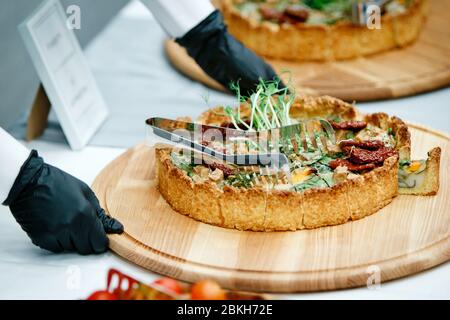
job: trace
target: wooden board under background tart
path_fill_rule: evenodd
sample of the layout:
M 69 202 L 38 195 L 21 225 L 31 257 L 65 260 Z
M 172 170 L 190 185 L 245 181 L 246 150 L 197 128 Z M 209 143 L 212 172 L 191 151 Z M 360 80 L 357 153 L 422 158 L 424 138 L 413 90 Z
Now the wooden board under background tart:
M 394 49 L 367 56 L 362 56 L 355 59 L 328 61 L 301 61 L 274 59 L 266 57 L 265 59 L 286 82 L 290 81 L 293 88 L 299 93 L 317 96 L 328 95 L 342 99 L 349 102 L 358 101 L 370 101 L 395 98 L 414 95 L 444 87 L 450 85 L 450 61 L 448 57 L 450 53 L 449 39 L 450 33 L 449 23 L 450 19 L 450 0 L 427 0 L 429 4 L 429 14 L 418 39 L 411 44 L 400 49 Z M 169 60 L 176 69 L 192 79 L 218 90 L 227 91 L 224 87 L 206 74 L 186 52 L 187 51 L 172 40 L 165 40 L 165 51 Z

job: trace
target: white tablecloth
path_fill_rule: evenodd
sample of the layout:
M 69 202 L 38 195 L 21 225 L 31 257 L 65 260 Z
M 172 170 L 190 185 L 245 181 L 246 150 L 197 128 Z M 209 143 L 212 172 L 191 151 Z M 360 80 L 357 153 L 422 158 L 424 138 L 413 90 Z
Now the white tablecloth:
M 34 247 L 15 221 L 7 208 L 0 206 L 0 299 L 76 299 L 83 298 L 93 291 L 105 287 L 107 270 L 113 266 L 145 282 L 150 282 L 158 276 L 126 261 L 112 253 L 85 257 L 74 254 L 51 254 Z M 315 293 L 280 295 L 280 298 L 297 299 L 450 299 L 450 264 L 446 263 L 433 269 L 405 278 L 381 284 L 381 288 L 375 290 L 366 288 Z M 366 112 L 383 111 L 398 115 L 406 120 L 419 122 L 450 133 L 450 88 L 414 97 L 384 102 L 369 103 L 362 106 Z M 102 168 L 125 150 L 119 148 L 89 147 L 79 152 L 73 152 L 64 144 L 58 144 L 40 141 L 29 144 L 29 148 L 37 148 L 46 161 L 78 177 L 90 184 Z M 132 2 L 121 15 L 138 19 L 149 19 L 149 15 L 142 11 L 140 5 Z

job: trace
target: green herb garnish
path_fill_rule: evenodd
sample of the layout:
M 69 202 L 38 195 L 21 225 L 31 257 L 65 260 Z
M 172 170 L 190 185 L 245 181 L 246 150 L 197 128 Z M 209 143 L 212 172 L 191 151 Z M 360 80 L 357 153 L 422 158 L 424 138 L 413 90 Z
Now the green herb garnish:
M 304 191 L 308 189 L 315 188 L 324 188 L 328 186 L 321 177 L 317 175 L 313 175 L 311 178 L 306 181 L 296 185 L 293 187 L 295 191 L 300 192 L 300 191 Z
M 245 128 L 250 131 L 261 131 L 284 126 L 292 124 L 291 119 L 289 114 L 290 108 L 295 99 L 295 95 L 290 93 L 287 87 L 279 89 L 281 81 L 279 79 L 268 81 L 260 80 L 256 88 L 255 92 L 248 97 L 241 95 L 239 83 L 231 83 L 231 90 L 235 92 L 239 103 L 249 103 L 251 110 L 251 116 L 248 122 L 241 118 L 240 108 L 235 109 L 229 106 L 225 107 L 225 112 L 228 116 L 236 129 Z
M 239 172 L 239 173 L 229 176 L 227 180 L 225 182 L 226 184 L 234 187 L 243 188 L 249 188 L 253 186 L 253 178 L 254 180 L 256 174 L 255 173 L 251 173 Z
M 348 132 L 347 132 L 345 137 L 346 137 L 347 140 L 350 140 L 355 138 L 355 134 L 351 131 L 350 131 Z
M 399 162 L 399 166 L 402 167 L 409 166 L 411 165 L 411 161 L 409 160 L 400 160 Z
M 171 155 L 173 164 L 177 167 L 186 172 L 191 178 L 194 173 L 193 170 L 194 169 L 194 165 L 192 163 L 191 159 L 183 155 L 173 152 Z

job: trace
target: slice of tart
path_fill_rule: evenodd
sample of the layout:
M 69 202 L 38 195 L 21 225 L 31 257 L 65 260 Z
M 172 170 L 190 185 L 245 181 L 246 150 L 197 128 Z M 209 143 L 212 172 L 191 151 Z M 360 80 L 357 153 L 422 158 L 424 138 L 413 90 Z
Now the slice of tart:
M 441 153 L 441 149 L 438 147 L 430 151 L 426 160 L 412 160 L 414 161 L 404 160 L 400 161 L 399 166 L 399 193 L 407 195 L 418 195 L 427 196 L 436 195 L 439 189 L 440 161 Z

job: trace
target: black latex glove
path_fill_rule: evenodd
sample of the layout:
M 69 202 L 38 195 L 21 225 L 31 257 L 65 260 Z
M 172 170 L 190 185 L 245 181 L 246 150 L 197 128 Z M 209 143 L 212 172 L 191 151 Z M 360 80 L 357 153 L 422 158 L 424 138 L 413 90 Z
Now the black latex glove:
M 16 220 L 31 239 L 33 243 L 41 248 L 57 253 L 64 251 L 76 251 L 83 255 L 106 252 L 108 246 L 108 239 L 105 233 L 123 233 L 123 227 L 120 222 L 107 216 L 101 207 L 95 195 L 88 185 L 59 169 L 45 163 L 34 149 L 27 160 L 23 165 L 4 204 L 9 206 Z
M 260 78 L 264 80 L 275 80 L 277 76 L 273 69 L 259 57 L 247 48 L 230 34 L 228 32 L 220 12 L 217 9 L 198 25 L 182 37 L 175 39 L 177 43 L 186 48 L 188 53 L 206 73 L 220 83 L 226 88 L 230 88 L 230 83 L 239 81 L 240 89 L 243 94 L 248 95 L 254 92 Z M 284 85 L 280 82 L 279 87 L 284 89 Z

